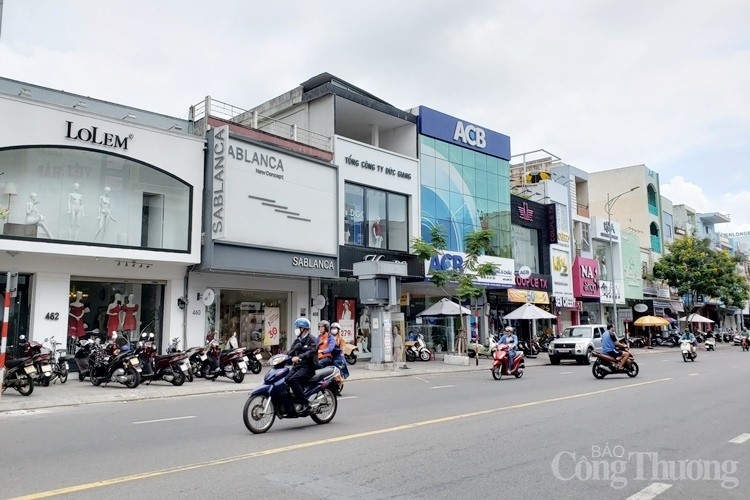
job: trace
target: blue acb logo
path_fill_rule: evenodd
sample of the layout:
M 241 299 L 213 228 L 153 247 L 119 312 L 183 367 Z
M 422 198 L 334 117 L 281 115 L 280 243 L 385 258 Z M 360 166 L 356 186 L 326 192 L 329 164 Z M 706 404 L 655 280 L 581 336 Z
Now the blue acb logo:
M 444 255 L 432 257 L 430 261 L 429 272 L 440 270 L 446 271 L 449 270 L 460 270 L 463 266 L 463 257 L 459 255 L 445 254 Z

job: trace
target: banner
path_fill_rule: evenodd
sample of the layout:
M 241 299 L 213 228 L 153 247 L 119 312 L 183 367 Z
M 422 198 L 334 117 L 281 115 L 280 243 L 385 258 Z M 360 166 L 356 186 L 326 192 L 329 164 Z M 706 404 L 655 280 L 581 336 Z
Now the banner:
M 531 290 L 513 289 L 508 289 L 508 299 L 512 302 L 530 302 L 536 304 L 549 304 L 549 297 L 548 292 Z
M 341 331 L 340 333 L 348 343 L 356 345 L 354 332 L 355 322 L 354 320 L 340 320 L 338 322 L 341 327 Z
M 265 315 L 264 322 L 264 335 L 263 346 L 275 346 L 279 345 L 279 332 L 280 310 L 278 307 L 266 307 L 264 311 Z

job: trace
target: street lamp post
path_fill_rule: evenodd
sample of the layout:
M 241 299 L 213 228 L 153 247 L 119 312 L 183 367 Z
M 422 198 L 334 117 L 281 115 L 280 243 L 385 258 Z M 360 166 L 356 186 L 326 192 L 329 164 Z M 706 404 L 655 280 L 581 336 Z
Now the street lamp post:
M 616 297 L 615 282 L 615 270 L 613 244 L 611 218 L 612 209 L 615 203 L 620 197 L 633 191 L 640 187 L 636 186 L 612 198 L 611 199 L 609 193 L 607 193 L 607 201 L 605 205 L 605 210 L 608 216 L 608 228 L 607 233 L 609 238 L 611 279 L 610 278 L 613 312 L 613 323 L 617 332 L 618 327 L 618 323 Z

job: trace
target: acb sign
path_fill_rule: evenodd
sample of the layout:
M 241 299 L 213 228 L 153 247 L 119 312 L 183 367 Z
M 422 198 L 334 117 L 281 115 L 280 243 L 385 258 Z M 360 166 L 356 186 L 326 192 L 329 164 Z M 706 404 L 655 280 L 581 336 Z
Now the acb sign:
M 447 253 L 440 256 L 431 257 L 429 265 L 428 274 L 430 274 L 435 271 L 461 270 L 463 266 L 464 260 L 462 256 L 458 255 L 448 254 Z

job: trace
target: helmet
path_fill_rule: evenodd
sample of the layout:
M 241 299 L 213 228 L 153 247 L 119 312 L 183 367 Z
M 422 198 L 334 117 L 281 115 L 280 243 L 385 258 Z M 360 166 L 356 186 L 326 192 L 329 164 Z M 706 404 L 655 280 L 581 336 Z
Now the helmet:
M 335 322 L 330 325 L 330 330 L 334 335 L 339 333 L 341 328 L 339 323 Z
M 310 322 L 308 319 L 304 317 L 299 317 L 294 323 L 294 327 L 296 328 L 309 330 L 311 325 L 310 326 Z
M 512 332 L 513 331 L 513 327 L 511 326 L 506 326 L 504 330 L 504 331 L 508 332 Z
M 318 322 L 318 327 L 320 328 L 321 326 L 324 327 L 326 332 L 328 332 L 330 327 L 330 325 L 329 321 L 325 320 L 322 320 Z

